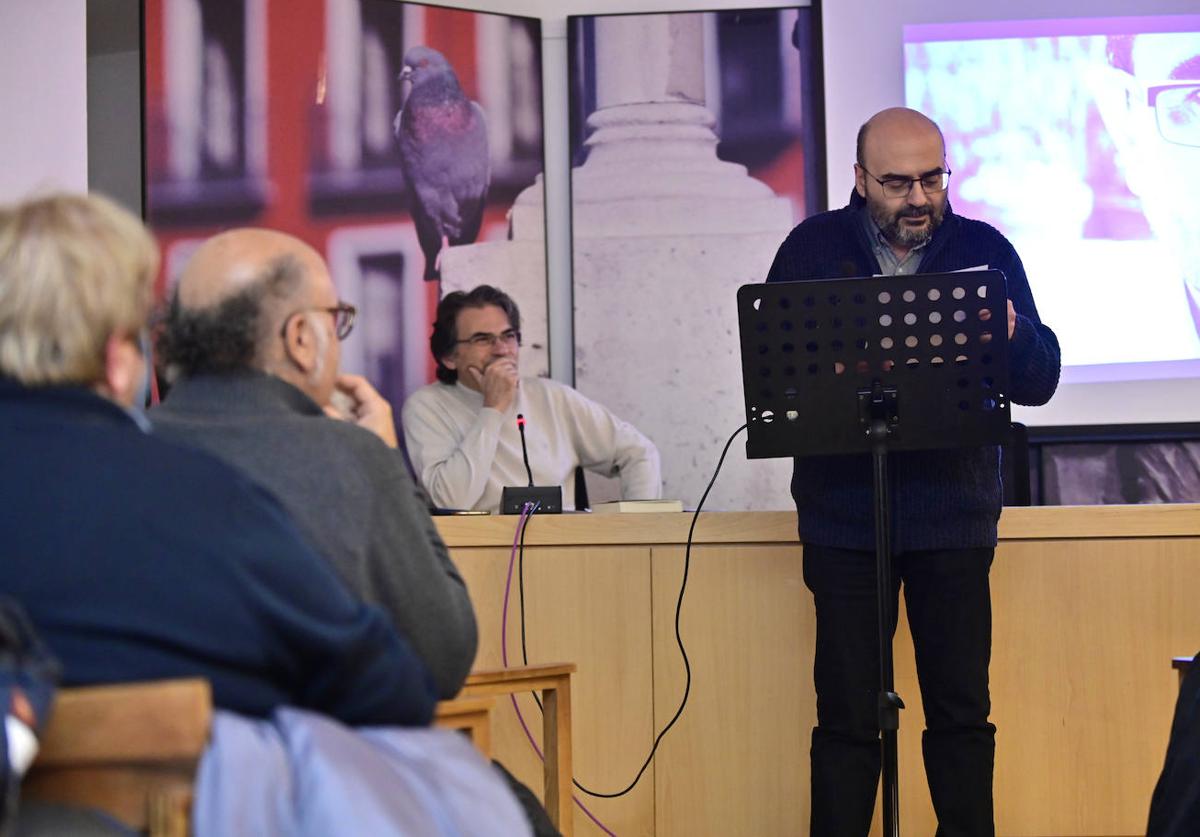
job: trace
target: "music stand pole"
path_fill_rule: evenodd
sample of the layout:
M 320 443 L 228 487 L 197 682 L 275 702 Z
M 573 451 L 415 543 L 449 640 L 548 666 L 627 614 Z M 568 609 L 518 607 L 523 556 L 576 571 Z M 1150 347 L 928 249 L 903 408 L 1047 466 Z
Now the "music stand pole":
M 898 746 L 899 710 L 905 706 L 894 688 L 894 671 L 892 638 L 891 527 L 890 490 L 888 476 L 888 440 L 899 420 L 896 390 L 875 384 L 872 389 L 859 391 L 860 422 L 866 426 L 872 449 L 878 620 L 880 680 L 877 708 L 881 738 L 883 836 L 899 837 Z

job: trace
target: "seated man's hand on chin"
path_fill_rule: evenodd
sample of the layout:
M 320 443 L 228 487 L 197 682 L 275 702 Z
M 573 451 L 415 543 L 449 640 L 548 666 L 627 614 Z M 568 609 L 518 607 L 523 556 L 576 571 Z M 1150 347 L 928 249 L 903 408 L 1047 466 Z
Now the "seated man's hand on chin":
M 493 408 L 505 414 L 512 405 L 519 383 L 518 365 L 514 358 L 504 357 L 492 361 L 482 370 L 474 366 L 467 366 L 465 370 L 484 397 L 484 406 Z
M 391 406 L 363 376 L 350 374 L 339 374 L 329 404 L 324 408 L 327 415 L 336 419 L 348 421 L 377 435 L 388 447 L 396 448 L 398 444 Z

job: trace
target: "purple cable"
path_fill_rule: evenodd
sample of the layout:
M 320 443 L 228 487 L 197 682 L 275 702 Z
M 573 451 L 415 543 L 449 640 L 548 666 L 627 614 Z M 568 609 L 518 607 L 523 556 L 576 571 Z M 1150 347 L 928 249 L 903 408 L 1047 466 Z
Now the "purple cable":
M 502 613 L 501 638 L 502 646 L 502 664 L 505 669 L 509 668 L 507 658 L 507 616 L 510 594 L 513 563 L 519 543 L 519 539 L 527 520 L 533 509 L 533 504 L 527 502 L 523 506 L 518 522 L 510 555 L 510 560 L 504 595 Z
M 520 537 L 535 507 L 533 503 L 525 503 L 522 510 L 514 536 L 507 573 L 502 611 L 501 650 L 503 668 L 508 669 L 507 650 L 507 620 L 512 576 Z M 540 760 L 544 761 L 544 754 L 532 734 L 517 703 L 515 694 L 510 694 L 510 700 L 520 724 L 527 739 Z M 572 800 L 603 832 L 611 837 L 617 836 L 608 828 L 585 806 L 577 796 L 572 795 Z

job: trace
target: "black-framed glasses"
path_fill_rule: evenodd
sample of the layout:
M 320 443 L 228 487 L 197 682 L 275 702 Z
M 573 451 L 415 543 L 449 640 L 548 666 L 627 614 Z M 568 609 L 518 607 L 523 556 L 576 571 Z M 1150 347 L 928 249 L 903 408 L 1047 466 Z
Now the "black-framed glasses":
M 315 306 L 294 311 L 285 318 L 281 332 L 281 336 L 286 334 L 287 323 L 296 315 L 311 311 L 318 311 L 329 313 L 334 318 L 334 327 L 336 336 L 339 341 L 345 340 L 352 331 L 356 315 L 356 307 L 340 300 L 335 306 L 329 307 Z
M 480 349 L 491 349 L 499 343 L 508 346 L 519 346 L 521 342 L 521 334 L 519 330 L 509 328 L 499 334 L 481 332 L 473 334 L 469 338 L 454 340 L 455 344 L 467 344 Z
M 880 185 L 886 197 L 893 198 L 903 198 L 909 195 L 914 184 L 919 183 L 924 193 L 928 195 L 944 192 L 948 187 L 949 178 L 951 174 L 950 170 L 938 170 L 914 177 L 889 176 L 882 178 L 877 177 L 860 165 L 863 171 Z
M 1164 140 L 1181 146 L 1200 147 L 1200 80 L 1187 81 L 1170 81 L 1146 86 L 1147 105 L 1154 108 L 1157 129 Z

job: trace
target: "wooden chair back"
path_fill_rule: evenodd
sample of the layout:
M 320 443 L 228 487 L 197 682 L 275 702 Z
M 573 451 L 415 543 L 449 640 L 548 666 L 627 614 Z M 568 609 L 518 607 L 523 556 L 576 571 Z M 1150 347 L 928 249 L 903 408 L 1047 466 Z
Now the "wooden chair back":
M 39 755 L 21 787 L 23 797 L 102 810 L 131 828 L 158 837 L 183 837 L 189 833 L 193 785 L 197 766 L 210 737 L 213 713 L 211 686 L 199 678 L 62 689 L 58 695 L 52 717 L 43 734 Z M 572 745 L 570 680 L 575 664 L 549 664 L 471 673 L 459 698 L 438 703 L 434 725 L 463 731 L 486 758 L 491 756 L 491 713 L 496 696 L 528 691 L 542 693 L 545 805 L 555 826 L 567 837 L 573 834 L 572 797 Z
M 23 797 L 100 809 L 133 829 L 161 837 L 181 837 L 188 833 L 193 780 L 199 760 L 208 741 L 212 722 L 211 686 L 203 678 L 63 689 L 58 695 L 53 714 L 42 738 L 39 755 L 22 785 Z
M 461 693 L 462 697 L 507 695 L 527 691 L 541 693 L 545 791 L 544 804 L 554 825 L 566 837 L 573 836 L 573 794 L 571 676 L 578 668 L 572 663 L 558 663 L 471 672 Z

